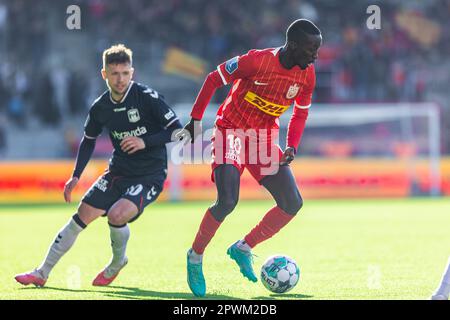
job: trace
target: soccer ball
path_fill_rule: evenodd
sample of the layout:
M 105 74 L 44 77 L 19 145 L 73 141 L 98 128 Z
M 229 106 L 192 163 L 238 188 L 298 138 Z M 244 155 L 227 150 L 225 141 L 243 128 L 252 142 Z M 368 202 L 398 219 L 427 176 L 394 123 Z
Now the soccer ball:
M 291 258 L 285 255 L 275 255 L 268 258 L 263 265 L 261 269 L 261 281 L 266 288 L 271 291 L 275 293 L 284 293 L 290 291 L 298 283 L 300 276 L 300 270 L 295 261 Z

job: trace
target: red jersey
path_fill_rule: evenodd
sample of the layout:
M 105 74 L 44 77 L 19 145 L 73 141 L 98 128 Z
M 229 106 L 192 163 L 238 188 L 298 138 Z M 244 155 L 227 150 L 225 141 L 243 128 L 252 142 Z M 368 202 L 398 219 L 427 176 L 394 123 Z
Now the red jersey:
M 315 86 L 315 74 L 314 65 L 310 64 L 304 71 L 297 65 L 290 69 L 284 68 L 281 64 L 279 58 L 281 47 L 258 50 L 251 50 L 247 53 L 233 58 L 219 65 L 216 70 L 209 74 L 194 104 L 191 116 L 195 119 L 200 120 L 209 101 L 216 88 L 232 82 L 232 87 L 227 97 L 218 110 L 216 120 L 216 125 L 223 128 L 244 129 L 270 129 L 279 127 L 278 117 L 283 113 L 294 103 L 295 108 L 289 127 L 291 134 L 287 137 L 293 142 L 288 144 L 296 148 L 302 134 L 310 105 L 313 91 Z
M 233 82 L 232 87 L 227 97 L 218 110 L 216 124 L 221 127 L 228 128 L 256 129 L 263 128 L 278 128 L 278 117 L 288 109 L 293 102 L 299 107 L 308 108 L 311 103 L 311 99 L 315 84 L 315 76 L 314 65 L 308 66 L 305 70 L 301 70 L 299 66 L 295 66 L 291 69 L 284 68 L 279 61 L 279 53 L 281 48 L 271 48 L 260 50 L 251 50 L 247 54 L 235 57 L 219 65 L 217 70 L 224 85 Z

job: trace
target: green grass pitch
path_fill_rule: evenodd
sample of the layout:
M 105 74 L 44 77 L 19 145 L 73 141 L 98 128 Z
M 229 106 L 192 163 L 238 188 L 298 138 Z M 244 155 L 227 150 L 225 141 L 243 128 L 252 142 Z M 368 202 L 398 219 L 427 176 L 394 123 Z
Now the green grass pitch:
M 206 299 L 427 299 L 437 285 L 449 255 L 450 231 L 450 198 L 437 199 L 375 200 L 339 200 L 307 201 L 299 215 L 277 235 L 255 248 L 255 268 L 258 272 L 267 256 L 278 253 L 287 254 L 296 260 L 301 270 L 300 282 L 291 292 L 279 295 L 268 292 L 261 283 L 251 283 L 242 277 L 233 261 L 226 254 L 227 247 L 236 240 L 242 238 L 262 217 L 273 204 L 269 201 L 241 202 L 223 224 L 205 252 L 204 269 L 207 285 Z M 186 283 L 186 255 L 208 203 L 204 202 L 186 203 L 157 203 L 149 206 L 139 220 L 131 224 L 131 235 L 128 248 L 129 263 L 110 287 L 101 288 L 91 286 L 91 281 L 110 259 L 109 232 L 105 218 L 98 219 L 81 233 L 76 243 L 55 268 L 45 288 L 24 287 L 15 282 L 14 275 L 32 269 L 40 263 L 56 233 L 75 211 L 76 205 L 32 206 L 0 206 L 0 299 L 194 299 Z

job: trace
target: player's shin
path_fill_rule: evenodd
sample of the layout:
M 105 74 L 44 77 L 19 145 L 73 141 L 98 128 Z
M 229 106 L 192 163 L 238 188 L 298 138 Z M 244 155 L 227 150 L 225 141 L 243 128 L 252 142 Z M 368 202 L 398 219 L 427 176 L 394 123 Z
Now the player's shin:
M 221 223 L 221 222 L 217 221 L 212 214 L 209 209 L 208 209 L 204 216 L 192 246 L 192 250 L 193 249 L 197 255 L 202 255 L 206 247 L 209 243 L 215 234 Z
M 270 238 L 277 233 L 287 224 L 291 221 L 294 216 L 287 213 L 277 206 L 276 206 L 269 210 L 258 225 L 251 230 L 244 238 L 245 243 L 251 248 L 254 248 L 257 244 L 262 242 Z
M 126 224 L 123 226 L 116 226 L 109 224 L 112 252 L 113 255 L 109 264 L 107 267 L 105 277 L 110 277 L 117 273 L 123 266 L 127 259 L 126 255 L 126 251 L 127 243 L 129 239 L 130 235 L 130 230 L 128 224 Z
M 60 259 L 72 246 L 76 239 L 78 235 L 86 226 L 81 220 L 76 213 L 65 226 L 58 232 L 57 236 L 54 241 L 51 245 L 49 249 L 45 259 L 42 264 L 36 269 L 47 279 L 51 271 L 56 264 Z

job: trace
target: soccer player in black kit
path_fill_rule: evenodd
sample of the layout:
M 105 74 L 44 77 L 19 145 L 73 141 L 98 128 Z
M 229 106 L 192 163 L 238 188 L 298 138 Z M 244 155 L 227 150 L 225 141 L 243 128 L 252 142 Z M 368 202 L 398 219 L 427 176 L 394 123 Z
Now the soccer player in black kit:
M 93 285 L 100 286 L 109 285 L 117 276 L 119 272 L 127 263 L 126 248 L 130 233 L 127 223 L 134 221 L 142 214 L 144 208 L 155 200 L 161 192 L 167 175 L 167 154 L 165 144 L 170 142 L 174 131 L 182 127 L 176 115 L 157 92 L 143 85 L 133 82 L 132 51 L 123 45 L 116 45 L 104 51 L 102 75 L 109 89 L 93 102 L 84 127 L 84 135 L 79 147 L 75 168 L 72 176 L 67 182 L 64 189 L 65 202 L 71 202 L 71 193 L 77 183 L 95 148 L 96 139 L 106 127 L 114 148 L 108 169 L 91 187 L 84 196 L 77 211 L 69 221 L 58 233 L 41 265 L 33 271 L 15 276 L 15 280 L 24 285 L 33 284 L 37 286 L 44 286 L 52 269 L 63 255 L 70 249 L 80 232 L 89 224 L 100 216 L 107 216 L 110 230 L 112 253 L 111 262 L 94 278 Z

